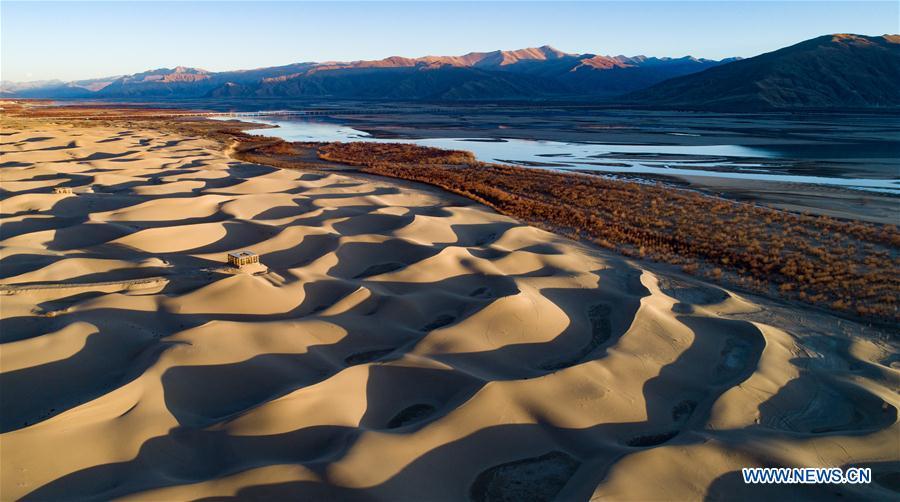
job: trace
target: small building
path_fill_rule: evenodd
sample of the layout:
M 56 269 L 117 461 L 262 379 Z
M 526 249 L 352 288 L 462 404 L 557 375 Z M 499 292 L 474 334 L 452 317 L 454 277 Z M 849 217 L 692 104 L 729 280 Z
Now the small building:
M 52 191 L 56 194 L 62 194 L 69 195 L 73 194 L 73 191 L 71 187 L 54 187 Z
M 259 256 L 248 250 L 239 251 L 228 253 L 228 263 L 233 266 L 239 268 L 251 264 L 259 264 Z

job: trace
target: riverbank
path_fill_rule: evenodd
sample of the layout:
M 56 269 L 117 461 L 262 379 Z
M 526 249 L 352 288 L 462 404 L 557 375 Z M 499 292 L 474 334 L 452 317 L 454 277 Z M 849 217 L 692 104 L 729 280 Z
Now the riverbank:
M 673 188 L 691 189 L 711 196 L 752 203 L 789 211 L 881 224 L 895 224 L 897 209 L 900 204 L 900 182 L 895 175 L 900 167 L 895 158 L 900 151 L 900 145 L 861 125 L 842 130 L 845 135 L 858 136 L 854 144 L 837 138 L 831 144 L 820 137 L 818 143 L 802 133 L 806 129 L 794 123 L 795 134 L 786 133 L 784 138 L 749 137 L 745 134 L 714 134 L 709 130 L 697 129 L 702 122 L 695 123 L 691 133 L 667 132 L 651 114 L 644 132 L 635 123 L 624 130 L 594 131 L 595 142 L 574 142 L 563 139 L 567 133 L 581 138 L 571 127 L 556 131 L 530 127 L 520 121 L 500 129 L 492 128 L 489 118 L 501 119 L 487 112 L 485 117 L 470 116 L 463 124 L 447 118 L 441 129 L 379 129 L 373 118 L 338 114 L 334 117 L 290 117 L 244 118 L 263 127 L 248 133 L 275 137 L 292 142 L 337 142 L 410 143 L 426 147 L 472 151 L 481 162 L 596 175 L 604 178 L 653 183 L 660 182 Z M 743 120 L 733 119 L 720 124 L 727 131 L 743 122 L 759 122 L 760 127 L 769 123 L 756 117 Z M 365 131 L 349 126 L 358 122 L 372 128 Z M 379 119 L 397 121 L 397 116 L 375 116 Z M 791 131 L 790 123 L 777 123 L 783 130 Z M 416 124 L 428 118 L 410 117 Z M 554 141 L 540 139 L 548 135 L 558 139 Z M 627 143 L 597 143 L 604 140 Z M 495 137 L 505 133 L 512 137 Z

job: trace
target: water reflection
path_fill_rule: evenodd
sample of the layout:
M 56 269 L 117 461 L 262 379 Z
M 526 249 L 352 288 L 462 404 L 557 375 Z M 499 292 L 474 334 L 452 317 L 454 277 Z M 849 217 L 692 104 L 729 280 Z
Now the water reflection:
M 241 118 L 245 121 L 279 126 L 275 128 L 254 129 L 246 132 L 277 137 L 290 141 L 345 141 L 402 142 L 448 149 L 470 150 L 481 160 L 485 161 L 561 170 L 586 170 L 607 173 L 682 176 L 708 176 L 732 179 L 815 184 L 900 194 L 900 171 L 891 165 L 899 158 L 898 143 L 860 144 L 813 144 L 764 146 L 720 145 L 639 145 L 584 143 L 518 139 L 448 138 L 407 139 L 379 138 L 345 125 L 306 119 Z M 852 170 L 843 171 L 809 164 L 818 161 L 842 162 L 866 159 L 880 159 L 887 162 L 889 170 L 886 176 L 866 178 L 848 177 Z

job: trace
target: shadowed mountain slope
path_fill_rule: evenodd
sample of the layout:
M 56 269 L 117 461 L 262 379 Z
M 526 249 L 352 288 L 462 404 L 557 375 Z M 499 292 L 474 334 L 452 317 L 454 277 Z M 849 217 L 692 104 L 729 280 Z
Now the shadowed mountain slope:
M 713 109 L 748 110 L 779 108 L 883 108 L 900 106 L 900 35 L 888 35 L 875 37 L 847 34 L 823 36 L 772 52 L 724 65 L 701 72 L 672 79 L 628 96 L 631 101 L 641 104 Z

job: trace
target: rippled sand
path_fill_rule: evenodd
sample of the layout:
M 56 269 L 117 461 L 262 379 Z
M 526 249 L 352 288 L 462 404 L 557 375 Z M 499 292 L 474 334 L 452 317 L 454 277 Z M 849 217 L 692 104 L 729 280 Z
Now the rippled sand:
M 233 161 L 206 140 L 180 138 L 152 131 L 33 124 L 23 131 L 3 127 L 0 168 L 2 194 L 0 362 L 2 499 L 189 499 L 211 496 L 358 500 L 426 500 L 633 499 L 896 497 L 900 467 L 900 428 L 897 423 L 900 360 L 897 339 L 815 312 L 762 303 L 710 285 L 646 271 L 636 264 L 528 226 L 455 196 L 391 181 L 276 169 Z M 741 466 L 872 466 L 877 482 L 866 486 L 747 487 L 739 480 Z M 225 253 L 243 249 L 257 252 L 267 270 L 256 275 L 225 268 Z M 74 195 L 53 195 L 52 186 L 74 186 Z

